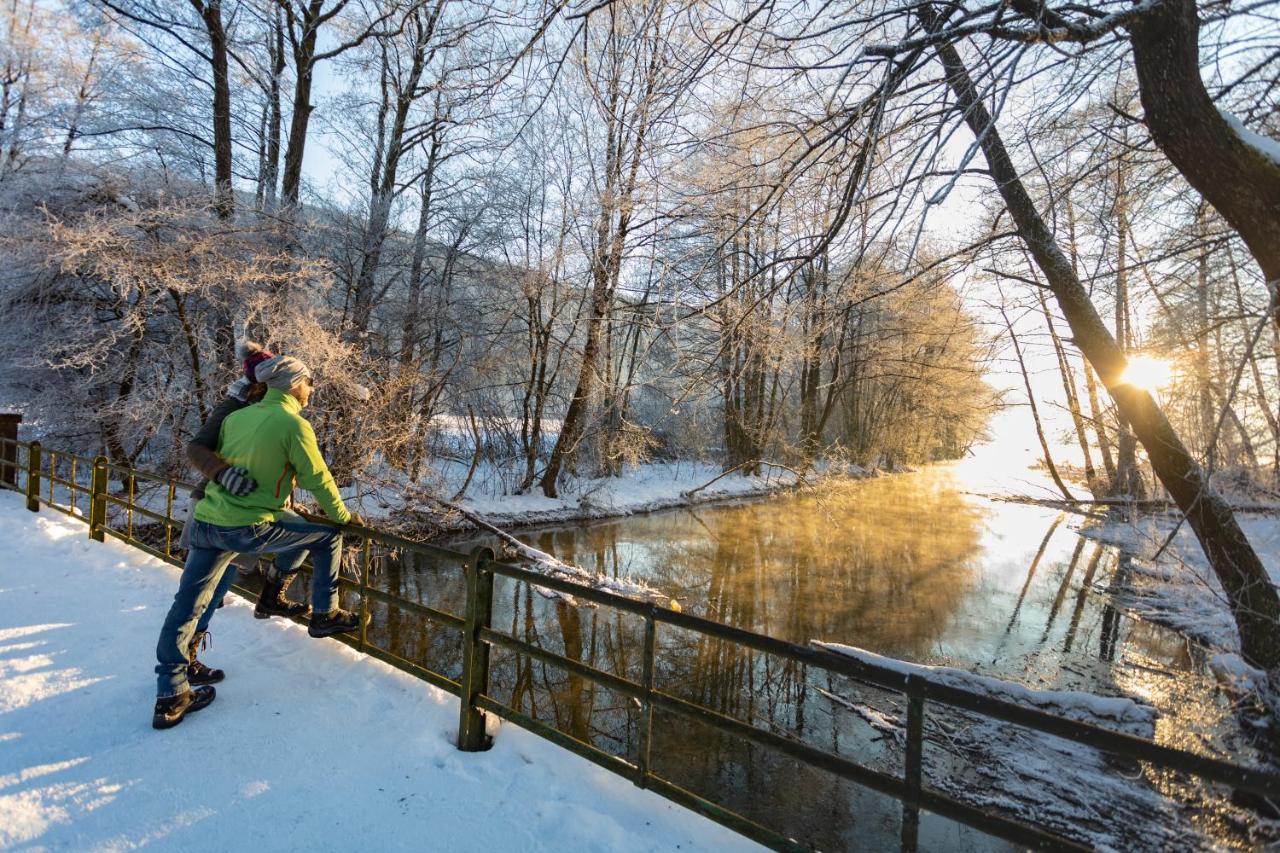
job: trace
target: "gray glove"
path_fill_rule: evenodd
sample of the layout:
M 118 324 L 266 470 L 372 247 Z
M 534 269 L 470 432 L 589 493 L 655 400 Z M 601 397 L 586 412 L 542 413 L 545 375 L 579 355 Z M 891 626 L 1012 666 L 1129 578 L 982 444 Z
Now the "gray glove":
M 235 466 L 229 466 L 221 471 L 214 480 L 234 497 L 245 497 L 257 488 L 257 483 L 248 473 L 245 469 Z

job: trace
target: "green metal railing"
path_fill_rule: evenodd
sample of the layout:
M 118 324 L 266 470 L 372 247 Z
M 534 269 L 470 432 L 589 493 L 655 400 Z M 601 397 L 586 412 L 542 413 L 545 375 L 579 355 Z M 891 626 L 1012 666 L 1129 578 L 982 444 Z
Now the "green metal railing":
M 655 709 L 695 722 L 902 801 L 901 848 L 917 848 L 920 812 L 925 810 L 1014 843 L 1041 849 L 1086 849 L 1076 841 L 989 810 L 974 807 L 927 785 L 923 778 L 924 724 L 931 704 L 956 708 L 1079 743 L 1164 770 L 1190 774 L 1280 804 L 1280 776 L 1058 716 L 810 646 L 799 645 L 532 571 L 514 562 L 496 559 L 491 549 L 477 548 L 469 555 L 370 529 L 346 528 L 362 538 L 358 580 L 340 578 L 341 589 L 358 594 L 362 614 L 375 601 L 460 632 L 463 652 L 460 681 L 370 642 L 366 628 L 357 637 L 334 637 L 365 653 L 460 697 L 458 748 L 468 751 L 486 750 L 485 711 L 527 729 L 637 784 L 777 850 L 803 850 L 811 848 L 655 773 L 651 761 Z M 904 772 L 893 775 L 681 698 L 655 685 L 655 664 L 661 628 L 689 631 L 905 696 L 907 709 Z M 182 524 L 172 516 L 177 491 L 190 492 L 195 486 L 96 458 L 43 449 L 39 443 L 0 438 L 0 486 L 26 492 L 28 508 L 37 511 L 41 505 L 87 519 L 90 537 L 102 542 L 108 535 L 174 565 L 182 565 L 174 552 L 174 531 Z M 527 642 L 493 627 L 494 582 L 503 576 L 640 617 L 645 623 L 640 681 L 610 673 Z M 496 647 L 549 664 L 640 703 L 638 754 L 635 762 L 581 740 L 500 701 L 490 694 L 490 650 Z M 462 572 L 466 583 L 465 614 L 449 613 L 369 586 L 372 544 L 423 555 Z M 165 512 L 138 503 L 138 481 L 162 486 Z M 139 517 L 164 527 L 162 547 L 136 538 Z M 118 495 L 108 489 L 112 473 L 122 485 Z M 54 500 L 57 486 L 69 493 L 65 503 Z M 113 520 L 109 507 L 119 508 Z M 90 471 L 88 484 L 80 474 Z

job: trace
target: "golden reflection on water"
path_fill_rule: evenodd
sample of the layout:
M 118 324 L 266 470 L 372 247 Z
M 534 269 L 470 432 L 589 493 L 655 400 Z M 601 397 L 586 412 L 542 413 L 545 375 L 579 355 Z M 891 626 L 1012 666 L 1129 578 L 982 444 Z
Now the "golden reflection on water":
M 750 504 L 662 514 L 532 536 L 532 543 L 563 558 L 606 573 L 635 573 L 683 601 L 687 608 L 713 619 L 802 643 L 814 638 L 836 638 L 887 653 L 919 658 L 938 637 L 958 604 L 972 590 L 984 512 L 944 478 L 913 475 L 845 484 L 819 494 L 796 495 Z

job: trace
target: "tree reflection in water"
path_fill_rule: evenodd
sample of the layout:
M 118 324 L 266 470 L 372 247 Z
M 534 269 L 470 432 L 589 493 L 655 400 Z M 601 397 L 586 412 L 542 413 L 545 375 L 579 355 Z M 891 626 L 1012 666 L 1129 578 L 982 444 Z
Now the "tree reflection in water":
M 1188 644 L 1175 634 L 1128 620 L 1099 589 L 1125 560 L 1075 534 L 1059 513 L 1035 507 L 996 506 L 964 493 L 942 470 L 847 484 L 816 495 L 793 495 L 752 504 L 670 512 L 525 535 L 521 538 L 561 559 L 605 574 L 637 576 L 681 601 L 686 612 L 800 643 L 819 638 L 921 662 L 945 662 L 1042 685 L 1113 693 L 1125 688 L 1160 706 L 1165 698 L 1187 699 Z M 653 768 L 674 782 L 825 849 L 891 846 L 897 842 L 900 808 L 895 802 L 765 750 L 660 712 L 655 715 Z M 661 626 L 655 672 L 659 689 L 892 773 L 902 771 L 899 744 L 823 694 L 857 693 L 861 701 L 893 709 L 899 698 L 719 640 Z M 639 711 L 634 702 L 552 666 L 494 649 L 491 693 L 504 702 L 594 745 L 636 761 Z M 643 620 L 610 609 L 568 606 L 501 577 L 495 590 L 495 625 L 532 644 L 634 681 L 641 680 Z M 377 606 L 371 634 L 398 653 L 456 677 L 462 660 L 456 632 Z M 460 573 L 417 558 L 410 564 L 388 558 L 376 582 L 391 591 L 454 613 L 463 611 L 464 587 Z M 1000 846 L 979 834 L 934 817 L 921 824 L 921 847 L 958 849 Z M 1212 706 L 1211 685 L 1199 689 L 1201 707 Z M 1215 728 L 1211 712 L 1200 729 Z M 485 541 L 454 543 L 462 550 Z

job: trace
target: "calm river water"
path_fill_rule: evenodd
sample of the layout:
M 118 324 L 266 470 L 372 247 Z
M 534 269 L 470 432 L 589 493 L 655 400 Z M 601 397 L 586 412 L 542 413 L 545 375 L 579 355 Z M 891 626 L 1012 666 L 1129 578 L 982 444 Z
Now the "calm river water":
M 1081 518 L 1038 507 L 996 502 L 972 495 L 957 466 L 935 466 L 923 472 L 849 483 L 816 495 L 789 495 L 744 505 L 678 510 L 583 526 L 523 533 L 520 538 L 564 560 L 605 574 L 638 577 L 679 600 L 687 612 L 800 643 L 826 639 L 917 662 L 951 665 L 1044 687 L 1137 697 L 1161 710 L 1156 738 L 1183 748 L 1247 758 L 1252 754 L 1194 643 L 1174 631 L 1128 617 L 1113 605 L 1108 590 L 1129 563 L 1121 554 L 1076 534 Z M 1048 738 L 1029 745 L 1025 736 L 941 714 L 926 733 L 944 745 L 926 750 L 926 770 L 950 791 L 989 791 L 992 805 L 1018 800 L 1023 814 L 1119 847 L 1246 845 L 1247 819 L 1229 804 L 1206 799 L 1179 781 L 1130 766 L 1114 792 L 1116 765 Z M 876 720 L 903 712 L 900 698 L 663 626 L 656 669 L 659 688 L 892 773 L 901 772 L 901 746 Z M 822 849 L 892 849 L 898 844 L 900 807 L 887 798 L 679 718 L 659 713 L 655 718 L 654 772 Z M 492 693 L 502 701 L 602 748 L 635 759 L 638 712 L 631 701 L 527 658 L 494 650 Z M 525 585 L 498 579 L 494 622 L 517 637 L 612 673 L 640 680 L 642 622 L 609 610 L 571 607 L 546 599 Z M 455 678 L 461 670 L 457 634 L 378 605 L 370 638 Z M 377 585 L 457 614 L 464 610 L 460 573 L 419 560 L 384 559 Z M 942 818 L 923 818 L 920 849 L 1003 849 L 1000 843 Z M 1094 787 L 1102 806 L 1080 792 Z M 1033 762 L 1017 750 L 1040 749 Z M 463 550 L 482 540 L 452 542 Z

